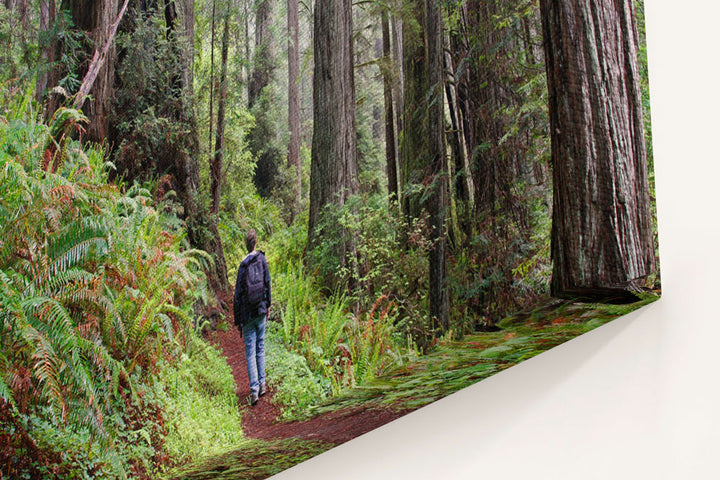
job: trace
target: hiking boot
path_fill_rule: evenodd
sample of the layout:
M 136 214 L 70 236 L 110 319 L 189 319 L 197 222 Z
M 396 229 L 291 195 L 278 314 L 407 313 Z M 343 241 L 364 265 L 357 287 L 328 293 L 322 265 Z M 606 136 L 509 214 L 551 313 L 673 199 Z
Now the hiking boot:
M 248 399 L 249 403 L 251 406 L 255 406 L 257 404 L 258 400 L 258 394 L 252 393 L 251 394 Z
M 260 387 L 259 392 L 259 397 L 260 397 L 264 396 L 267 392 L 267 389 L 266 384 L 263 383 Z

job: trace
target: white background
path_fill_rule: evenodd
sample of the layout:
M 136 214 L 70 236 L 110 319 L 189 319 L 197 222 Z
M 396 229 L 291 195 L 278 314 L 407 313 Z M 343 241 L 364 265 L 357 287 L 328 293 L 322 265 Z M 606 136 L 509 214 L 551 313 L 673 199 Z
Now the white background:
M 715 1 L 646 0 L 646 8 L 663 298 L 652 305 L 602 327 L 275 476 L 279 479 L 483 479 L 720 479 L 720 417 L 720 315 L 716 312 L 720 294 L 720 224 L 718 210 L 720 203 L 720 97 L 719 40 L 720 7 Z

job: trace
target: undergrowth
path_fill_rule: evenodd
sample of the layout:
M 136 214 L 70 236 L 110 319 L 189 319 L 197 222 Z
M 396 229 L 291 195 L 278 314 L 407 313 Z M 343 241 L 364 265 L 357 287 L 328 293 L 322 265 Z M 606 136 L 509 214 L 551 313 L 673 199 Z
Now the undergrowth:
M 306 416 L 313 415 L 362 406 L 366 408 L 381 407 L 403 410 L 412 410 L 426 405 L 561 344 L 657 300 L 657 294 L 643 294 L 640 301 L 626 305 L 591 304 L 544 298 L 533 307 L 506 317 L 500 322 L 498 331 L 466 335 L 462 340 L 448 340 L 441 343 L 430 353 L 386 372 L 383 376 L 356 388 L 344 392 L 339 396 L 322 404 L 311 407 Z
M 224 452 L 238 445 L 244 439 L 241 424 L 236 393 L 236 386 L 231 370 L 224 356 L 214 347 L 209 345 L 197 337 L 192 337 L 187 353 L 182 354 L 178 361 L 165 365 L 161 372 L 156 388 L 167 413 L 168 434 L 166 438 L 166 449 L 171 458 L 179 462 L 194 460 Z
M 62 108 L 47 126 L 36 120 L 38 113 L 31 96 L 1 94 L 7 107 L 0 118 L 0 399 L 1 475 L 13 478 L 143 478 L 197 453 L 197 444 L 217 448 L 231 446 L 241 436 L 230 372 L 217 354 L 197 338 L 193 306 L 207 297 L 204 270 L 210 259 L 206 253 L 189 248 L 181 221 L 164 205 L 155 203 L 149 190 L 134 184 L 124 191 L 109 182 L 103 146 L 83 145 L 67 136 L 55 137 L 52 132 L 71 132 L 85 121 L 81 113 Z

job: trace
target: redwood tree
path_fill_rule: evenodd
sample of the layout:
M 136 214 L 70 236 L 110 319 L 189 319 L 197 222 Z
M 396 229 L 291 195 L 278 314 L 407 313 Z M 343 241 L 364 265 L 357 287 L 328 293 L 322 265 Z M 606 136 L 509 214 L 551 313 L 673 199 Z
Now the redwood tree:
M 252 112 L 255 118 L 255 126 L 248 134 L 248 146 L 256 160 L 256 168 L 254 178 L 255 185 L 259 193 L 264 196 L 268 196 L 272 190 L 278 170 L 279 152 L 275 144 L 276 129 L 275 120 L 271 114 L 273 106 L 270 87 L 275 77 L 276 63 L 274 46 L 275 42 L 272 26 L 273 22 L 273 0 L 256 0 L 255 7 L 256 20 L 255 25 L 255 46 L 252 72 L 248 82 L 248 107 Z
M 638 39 L 632 0 L 567 0 L 563 2 L 540 0 L 548 80 L 553 176 L 552 256 L 553 261 L 552 294 L 559 296 L 575 296 L 604 297 L 625 294 L 641 285 L 642 279 L 655 271 L 655 253 L 653 243 L 637 54 Z
M 427 116 L 428 155 L 431 174 L 431 180 L 429 196 L 430 232 L 432 243 L 429 255 L 429 313 L 433 327 L 443 332 L 449 328 L 449 303 L 447 287 L 447 241 L 446 237 L 447 179 L 443 93 L 444 75 L 444 62 L 442 13 L 439 3 L 434 0 L 425 0 L 425 31 L 427 58 L 427 88 L 429 100 Z
M 317 229 L 321 224 L 321 216 L 324 206 L 331 204 L 343 206 L 348 198 L 359 191 L 355 114 L 355 94 L 353 64 L 352 5 L 351 0 L 318 0 L 314 11 L 314 75 L 313 79 L 314 117 L 314 128 L 312 141 L 308 243 L 311 249 L 318 245 L 323 236 Z M 354 250 L 352 240 L 343 232 L 334 253 L 341 266 L 346 264 L 347 256 Z
M 89 0 L 63 0 L 60 9 L 68 11 L 75 27 L 88 33 L 93 43 L 86 51 L 88 59 L 92 57 L 93 51 L 97 48 L 102 48 L 107 42 L 107 36 L 118 14 L 119 0 L 108 0 L 100 2 Z M 101 67 L 89 93 L 93 99 L 84 103 L 83 112 L 90 121 L 87 131 L 88 140 L 99 142 L 104 141 L 108 135 L 111 104 L 114 93 L 115 65 L 115 46 L 111 44 L 108 50 L 107 59 Z M 55 98 L 51 103 L 49 115 L 52 115 L 59 104 Z M 82 72 L 78 72 L 80 76 L 85 75 L 86 67 L 81 67 Z
M 408 15 L 403 18 L 402 32 L 403 42 L 403 106 L 402 133 L 399 149 L 401 204 L 402 213 L 408 218 L 419 218 L 421 214 L 421 193 L 418 186 L 423 185 L 428 174 L 427 167 L 427 160 L 423 158 L 427 152 L 426 118 L 427 68 L 427 64 L 423 15 L 424 11 L 423 0 L 415 0 L 412 5 L 412 15 Z
M 298 0 L 288 0 L 287 24 L 288 34 L 288 119 L 290 135 L 288 149 L 288 167 L 295 169 L 296 178 L 295 197 L 295 203 L 292 209 L 293 218 L 297 214 L 301 204 L 302 168 L 300 154 L 301 141 L 300 116 L 299 76 L 300 72 L 299 55 L 299 37 Z
M 398 178 L 397 179 L 396 131 L 393 96 L 393 87 L 392 62 L 390 40 L 390 23 L 388 13 L 386 7 L 381 7 L 383 62 L 382 68 L 385 112 L 385 139 L 387 166 L 388 188 L 388 196 L 391 201 L 399 199 Z
M 448 295 L 446 285 L 446 266 L 447 246 L 445 217 L 448 203 L 444 113 L 444 62 L 442 12 L 439 4 L 433 0 L 420 0 L 415 2 L 414 17 L 405 19 L 403 26 L 404 81 L 404 127 L 401 146 L 401 170 L 402 212 L 408 218 L 419 218 L 423 211 L 429 213 L 429 228 L 432 245 L 429 254 L 429 317 L 434 335 L 447 329 L 449 321 Z

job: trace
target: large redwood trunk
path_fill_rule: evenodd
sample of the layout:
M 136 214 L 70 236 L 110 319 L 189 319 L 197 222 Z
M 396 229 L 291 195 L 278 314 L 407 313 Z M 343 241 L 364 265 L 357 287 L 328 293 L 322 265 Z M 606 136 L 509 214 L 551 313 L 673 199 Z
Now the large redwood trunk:
M 313 87 L 314 109 L 314 127 L 312 145 L 308 242 L 311 249 L 317 246 L 323 236 L 315 230 L 320 224 L 322 209 L 327 204 L 344 205 L 348 197 L 359 192 L 355 113 L 355 94 L 353 64 L 352 5 L 350 0 L 318 0 L 315 8 L 314 31 L 314 70 Z M 341 265 L 347 261 L 347 255 L 353 251 L 353 240 L 343 234 L 336 254 Z
M 425 0 L 425 30 L 427 58 L 427 89 L 429 100 L 427 119 L 428 151 L 432 183 L 429 192 L 430 233 L 432 244 L 429 255 L 429 311 L 431 323 L 436 330 L 443 333 L 449 329 L 449 301 L 447 285 L 447 241 L 446 237 L 447 179 L 444 114 L 444 60 L 442 14 L 440 4 L 434 0 Z
M 50 82 L 56 81 L 52 74 L 51 64 L 55 61 L 55 51 L 57 42 L 54 38 L 50 39 L 49 35 L 45 35 L 45 43 L 39 42 L 41 50 L 39 70 L 36 82 L 36 99 L 40 104 L 44 99 L 47 88 L 50 86 Z M 50 31 L 55 22 L 56 14 L 56 5 L 55 0 L 42 0 L 40 3 L 40 23 L 39 25 L 40 31 L 46 33 Z
M 248 91 L 248 108 L 251 109 L 255 106 L 263 90 L 270 82 L 274 73 L 275 66 L 274 61 L 273 39 L 271 30 L 272 22 L 272 0 L 257 0 L 255 5 L 256 11 L 254 64 L 252 73 L 249 80 Z
M 553 272 L 551 291 L 556 296 L 606 296 L 635 290 L 656 268 L 653 240 L 637 57 L 637 36 L 632 0 L 571 0 L 563 1 L 541 0 L 542 19 L 548 80 L 553 174 L 553 211 L 552 244 Z
M 87 140 L 101 142 L 108 136 L 109 119 L 114 88 L 115 66 L 115 46 L 111 45 L 105 62 L 101 67 L 90 91 L 91 100 L 84 101 L 83 112 L 90 121 L 87 130 Z M 118 0 L 105 0 L 100 2 L 92 0 L 62 0 L 61 9 L 69 11 L 73 22 L 76 28 L 88 33 L 93 44 L 87 52 L 88 62 L 96 48 L 102 48 L 108 40 L 105 36 L 118 15 Z M 87 63 L 81 63 L 81 72 L 77 72 L 81 78 L 85 75 L 88 65 Z M 58 107 L 57 103 L 53 109 Z
M 428 169 L 427 155 L 428 149 L 427 122 L 427 103 L 426 98 L 428 81 L 427 54 L 425 46 L 425 25 L 423 0 L 414 0 L 412 11 L 413 18 L 404 18 L 402 28 L 403 46 L 403 107 L 402 132 L 399 150 L 401 202 L 402 212 L 407 218 L 419 218 L 422 213 L 421 199 L 423 194 L 418 187 L 426 184 L 430 173 Z

